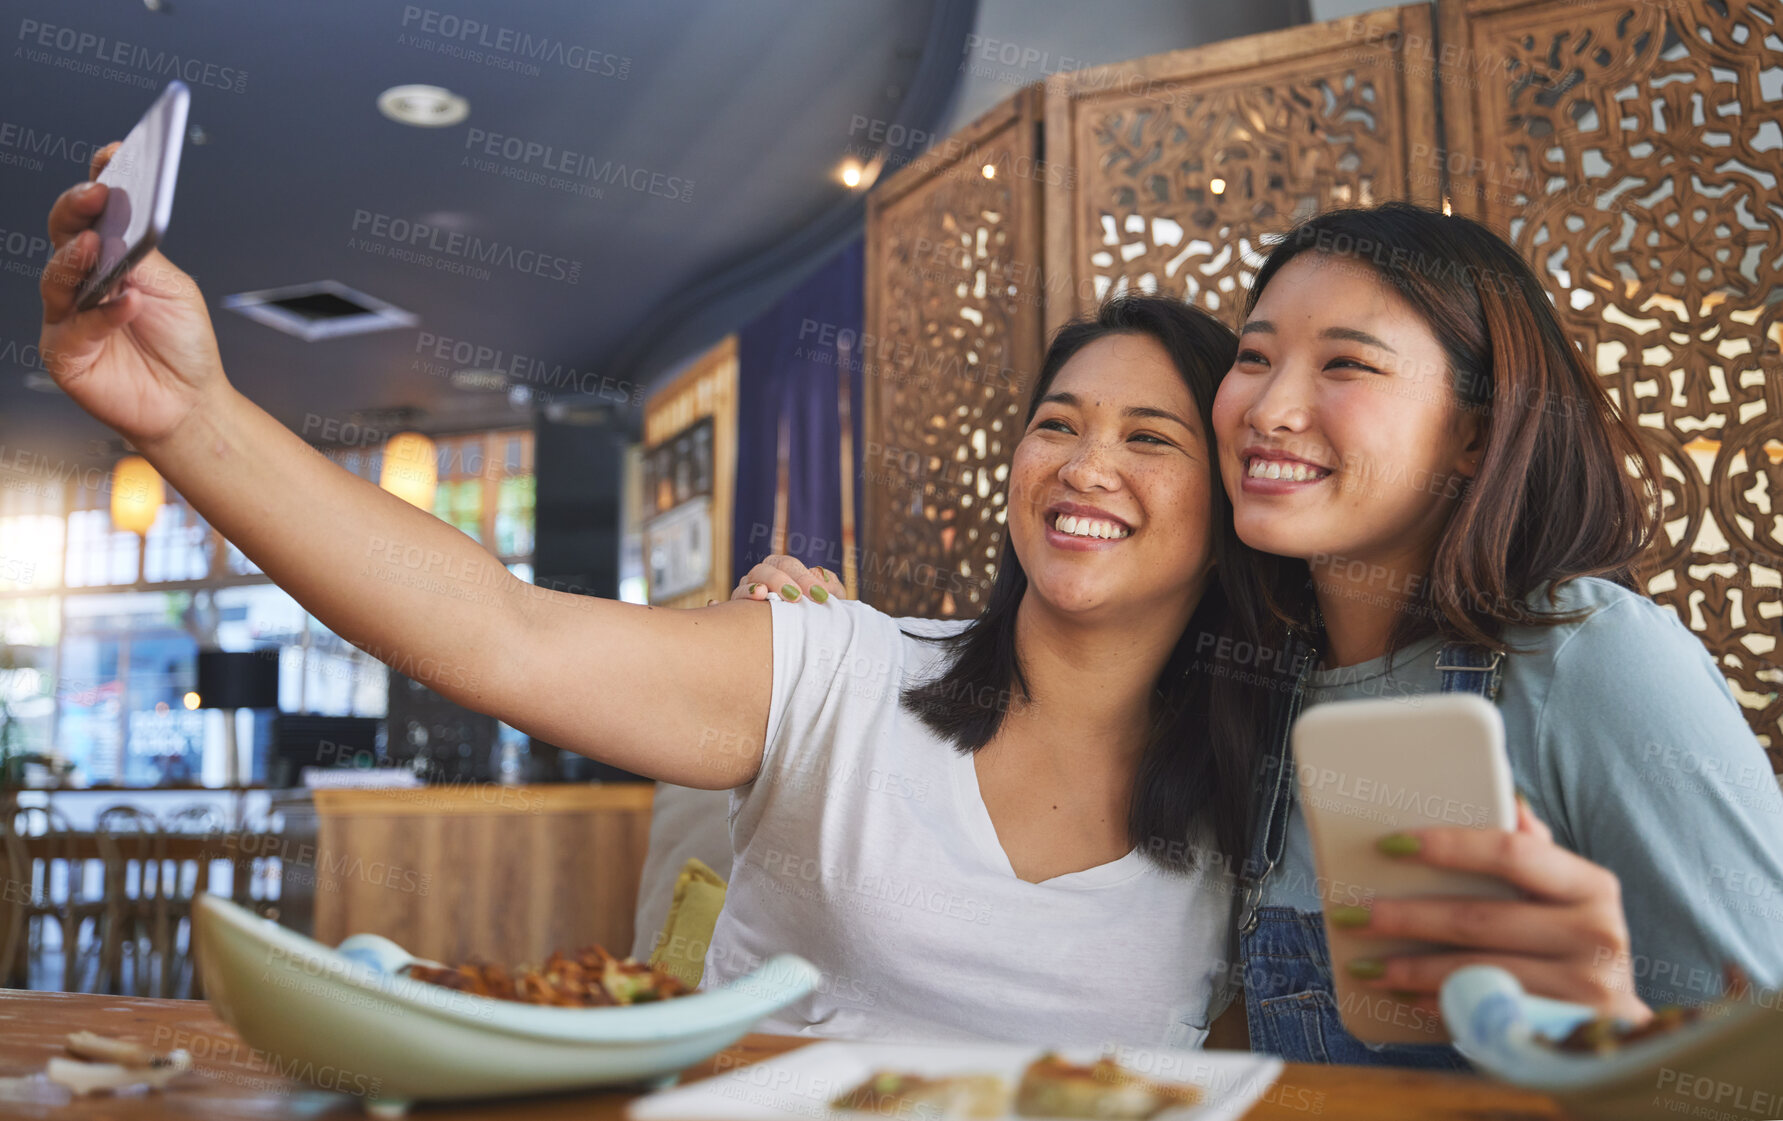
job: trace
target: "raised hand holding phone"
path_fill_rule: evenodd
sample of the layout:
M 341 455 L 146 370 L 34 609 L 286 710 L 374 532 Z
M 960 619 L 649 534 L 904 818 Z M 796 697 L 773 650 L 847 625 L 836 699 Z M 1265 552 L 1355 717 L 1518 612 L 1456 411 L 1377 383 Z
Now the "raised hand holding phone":
M 94 230 L 100 238 L 99 261 L 81 288 L 75 305 L 78 311 L 90 310 L 106 299 L 135 264 L 160 243 L 169 226 L 189 107 L 189 91 L 183 82 L 172 81 L 150 107 L 100 173 L 97 180 L 108 188 L 105 205 Z
M 51 209 L 47 228 L 55 251 L 39 282 L 45 310 L 39 348 L 46 369 L 68 395 L 90 413 L 141 448 L 171 432 L 206 394 L 227 386 L 205 302 L 195 282 L 154 248 L 147 248 L 117 282 L 116 298 L 83 311 L 77 298 L 100 259 L 101 239 L 94 227 L 104 213 L 111 189 L 99 179 L 121 146 L 117 141 L 95 153 L 88 182 L 64 191 Z
M 125 276 L 114 299 L 82 311 L 77 296 L 100 256 L 99 222 L 110 189 L 90 182 L 63 192 L 50 211 L 49 231 L 55 250 L 41 281 L 44 315 L 40 346 L 45 367 L 74 402 L 128 439 L 193 509 L 331 631 L 459 704 L 624 769 L 684 785 L 735 786 L 752 780 L 759 764 L 771 682 L 767 612 L 725 605 L 700 612 L 666 612 L 534 586 L 506 571 L 478 542 L 444 521 L 332 462 L 229 384 L 202 293 L 192 279 L 151 247 Z M 94 158 L 91 174 L 96 180 L 120 148 L 110 144 Z M 710 748 L 712 728 L 744 750 Z M 478 574 L 442 588 L 432 573 Z M 637 696 L 676 698 L 675 704 L 638 705 Z M 610 687 L 589 691 L 591 678 Z

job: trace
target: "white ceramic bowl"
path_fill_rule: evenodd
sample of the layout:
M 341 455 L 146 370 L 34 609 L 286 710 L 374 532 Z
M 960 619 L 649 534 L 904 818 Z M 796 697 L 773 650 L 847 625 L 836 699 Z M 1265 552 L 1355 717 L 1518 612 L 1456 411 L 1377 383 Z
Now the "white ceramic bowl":
M 1757 992 L 1751 1002 L 1722 1008 L 1699 1021 L 1666 1034 L 1634 1042 L 1607 1056 L 1559 1051 L 1542 1040 L 1559 1040 L 1594 1014 L 1589 1008 L 1528 995 L 1513 975 L 1495 966 L 1473 965 L 1454 972 L 1441 987 L 1441 1008 L 1456 1045 L 1474 1064 L 1503 1081 L 1556 1095 L 1575 1116 L 1593 1121 L 1658 1121 L 1684 1117 L 1767 1118 L 1783 1115 L 1783 1087 L 1776 1074 L 1783 1051 L 1783 991 Z
M 739 1040 L 757 1021 L 810 992 L 819 978 L 816 968 L 794 955 L 779 955 L 727 988 L 641 1005 L 585 1009 L 544 1007 L 469 995 L 397 974 L 402 966 L 419 960 L 381 936 L 356 935 L 332 949 L 212 895 L 196 900 L 193 921 L 199 969 L 210 1005 L 250 1046 L 272 1057 L 267 1069 L 330 1089 L 361 1095 L 376 1112 L 399 1112 L 416 1100 L 479 1098 L 632 1083 L 666 1084 L 677 1073 Z

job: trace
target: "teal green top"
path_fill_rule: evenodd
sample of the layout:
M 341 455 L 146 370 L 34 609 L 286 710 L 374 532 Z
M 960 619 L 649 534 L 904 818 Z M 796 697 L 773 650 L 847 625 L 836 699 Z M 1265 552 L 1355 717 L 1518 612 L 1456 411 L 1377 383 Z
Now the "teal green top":
M 1620 876 L 1638 993 L 1651 1005 L 1704 1003 L 1723 993 L 1723 963 L 1736 962 L 1761 986 L 1783 986 L 1783 792 L 1725 680 L 1700 640 L 1666 608 L 1607 581 L 1588 577 L 1563 584 L 1556 602 L 1561 611 L 1589 610 L 1583 621 L 1547 628 L 1514 628 L 1506 637 L 1516 652 L 1506 658 L 1499 702 L 1514 780 L 1559 843 Z M 1440 692 L 1441 674 L 1435 667 L 1439 638 L 1404 648 L 1395 657 L 1313 674 L 1307 703 Z M 1266 886 L 1265 903 L 1316 911 L 1320 905 L 1306 825 L 1296 806 L 1290 818 L 1283 863 Z

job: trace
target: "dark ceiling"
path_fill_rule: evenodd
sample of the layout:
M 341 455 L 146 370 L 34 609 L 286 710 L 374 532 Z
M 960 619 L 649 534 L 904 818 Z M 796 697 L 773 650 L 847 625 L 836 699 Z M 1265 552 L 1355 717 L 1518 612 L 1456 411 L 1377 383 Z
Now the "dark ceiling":
M 944 0 L 575 2 L 571 0 L 253 3 L 236 0 L 168 0 L 154 12 L 140 0 L 82 4 L 4 0 L 5 59 L 0 84 L 0 457 L 108 463 L 117 444 L 64 396 L 27 387 L 41 316 L 35 273 L 48 254 L 38 239 L 53 197 L 84 175 L 92 144 L 123 137 L 178 64 L 192 90 L 190 124 L 204 140 L 186 144 L 166 251 L 206 292 L 231 380 L 296 431 L 370 410 L 420 408 L 424 430 L 529 422 L 532 409 L 499 389 L 461 390 L 446 375 L 467 351 L 439 358 L 440 339 L 606 378 L 604 397 L 621 397 L 768 302 L 859 216 L 859 198 L 834 178 L 866 118 L 932 127 L 943 111 L 975 5 Z M 305 343 L 221 307 L 227 294 L 332 278 L 419 315 L 419 327 Z M 475 265 L 446 252 L 431 263 L 394 259 L 403 222 L 463 235 L 511 249 L 513 260 L 562 259 L 534 272 L 490 262 L 482 275 L 440 270 L 436 263 Z M 402 126 L 378 114 L 378 93 L 407 82 L 440 85 L 469 98 L 468 120 L 437 130 Z M 498 154 L 529 143 L 577 154 L 578 176 Z M 533 176 L 568 178 L 575 190 L 526 181 Z

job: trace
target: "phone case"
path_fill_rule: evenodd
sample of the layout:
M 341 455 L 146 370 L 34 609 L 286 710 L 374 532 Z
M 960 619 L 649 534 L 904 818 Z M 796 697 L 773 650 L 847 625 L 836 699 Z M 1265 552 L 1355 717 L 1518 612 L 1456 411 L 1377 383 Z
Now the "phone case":
M 190 95 L 185 83 L 172 80 L 133 128 L 97 178 L 111 189 L 104 210 L 94 227 L 100 238 L 100 258 L 77 296 L 76 310 L 87 310 L 102 303 L 116 283 L 163 238 L 170 222 L 174 191 L 186 127 Z
M 1519 897 L 1519 892 L 1498 878 L 1448 871 L 1386 855 L 1375 846 L 1381 837 L 1408 829 L 1439 826 L 1514 830 L 1516 809 L 1500 714 L 1492 704 L 1472 694 L 1431 694 L 1405 698 L 1335 702 L 1311 708 L 1294 724 L 1292 743 L 1300 805 L 1311 837 L 1340 1016 L 1351 1035 L 1372 1043 L 1447 1043 L 1449 1036 L 1438 1017 L 1395 999 L 1389 992 L 1358 984 L 1346 967 L 1350 961 L 1455 948 L 1408 940 L 1379 938 L 1331 923 L 1332 906 L 1366 906 L 1375 899 L 1429 896 Z

